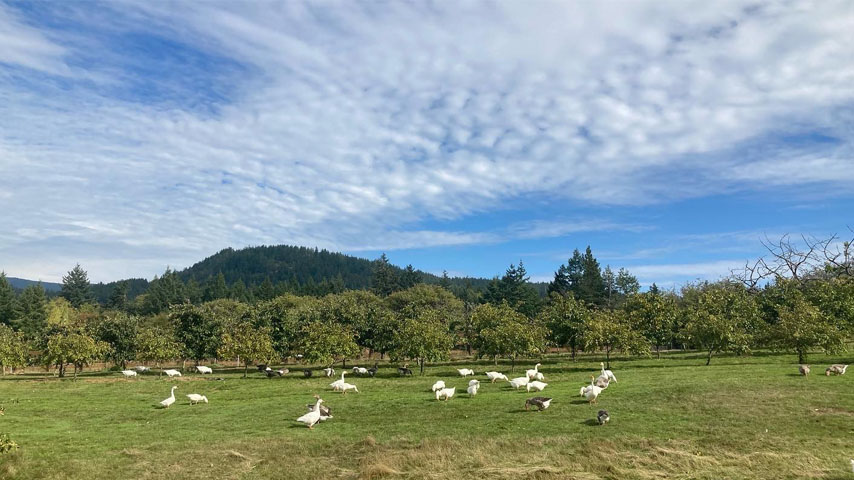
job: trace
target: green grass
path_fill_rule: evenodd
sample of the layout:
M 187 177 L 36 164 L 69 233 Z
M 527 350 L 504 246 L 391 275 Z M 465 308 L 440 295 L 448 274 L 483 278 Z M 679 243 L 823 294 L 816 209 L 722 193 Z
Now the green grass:
M 543 394 L 554 398 L 551 408 L 543 412 L 523 411 L 524 399 L 538 394 L 512 390 L 506 382 L 492 384 L 482 374 L 494 368 L 489 362 L 472 364 L 483 386 L 475 399 L 464 394 L 468 379 L 461 379 L 454 370 L 465 362 L 430 367 L 424 377 L 398 378 L 394 367 L 381 367 L 379 378 L 348 377 L 363 393 L 334 394 L 328 387 L 329 378 L 301 379 L 301 373 L 269 380 L 257 374 L 241 380 L 241 371 L 215 372 L 220 381 L 194 373 L 177 380 L 153 375 L 124 380 L 119 374 L 88 374 L 73 382 L 44 376 L 13 376 L 0 380 L 0 433 L 8 433 L 21 446 L 17 452 L 0 456 L 0 475 L 7 478 L 483 478 L 594 479 L 594 478 L 784 479 L 784 478 L 854 479 L 848 459 L 854 458 L 854 376 L 824 377 L 824 366 L 844 359 L 814 355 L 813 376 L 798 377 L 794 356 L 715 357 L 710 367 L 702 366 L 703 358 L 684 354 L 655 359 L 617 361 L 612 366 L 619 381 L 601 395 L 598 405 L 586 405 L 577 394 L 580 387 L 597 371 L 599 358 L 587 357 L 575 364 L 565 358 L 547 357 L 542 368 L 549 385 Z M 310 430 L 294 421 L 318 392 L 333 410 L 334 418 Z M 438 378 L 457 388 L 457 397 L 437 403 L 429 389 Z M 154 408 L 175 384 L 177 401 L 170 409 Z M 211 403 L 189 407 L 185 396 L 189 392 L 207 395 Z M 612 423 L 601 427 L 592 422 L 599 408 L 609 409 Z M 511 376 L 507 364 L 497 368 L 512 377 L 524 375 L 525 363 Z

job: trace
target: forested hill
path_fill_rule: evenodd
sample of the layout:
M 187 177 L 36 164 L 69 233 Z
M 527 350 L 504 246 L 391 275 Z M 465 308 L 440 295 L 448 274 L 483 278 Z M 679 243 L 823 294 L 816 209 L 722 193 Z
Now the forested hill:
M 268 277 L 278 293 L 286 291 L 307 294 L 322 294 L 343 289 L 369 289 L 372 285 L 372 279 L 377 261 L 314 248 L 284 245 L 247 247 L 240 249 L 227 248 L 177 273 L 182 282 L 195 284 L 202 290 L 222 273 L 227 289 L 237 285 L 250 291 L 261 286 Z M 442 284 L 458 295 L 467 288 L 481 292 L 485 290 L 491 279 L 462 277 L 443 278 L 433 274 L 415 270 L 419 280 L 429 284 Z M 127 297 L 130 301 L 148 290 L 150 281 L 136 278 L 127 280 L 128 286 Z M 100 303 L 106 303 L 117 282 L 92 284 L 94 295 Z M 403 277 L 407 269 L 392 265 L 388 266 L 398 277 Z M 546 289 L 546 283 L 532 284 L 543 295 Z M 496 272 L 497 277 L 505 272 L 501 270 Z
M 57 292 L 61 290 L 62 285 L 58 283 L 45 282 L 41 282 L 13 277 L 7 277 L 10 284 L 13 288 L 18 290 L 22 290 L 34 284 L 41 283 L 44 289 L 49 292 Z

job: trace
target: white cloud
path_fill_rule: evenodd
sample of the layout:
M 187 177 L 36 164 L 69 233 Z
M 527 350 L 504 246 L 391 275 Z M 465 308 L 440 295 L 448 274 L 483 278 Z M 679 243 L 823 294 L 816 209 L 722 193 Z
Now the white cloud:
M 488 243 L 507 238 L 538 238 L 617 227 L 606 220 L 579 225 L 531 222 L 519 230 L 488 232 L 447 231 L 419 226 L 421 221 L 461 219 L 479 212 L 503 208 L 527 195 L 607 205 L 648 204 L 734 190 L 817 184 L 852 192 L 851 121 L 835 112 L 854 102 L 854 12 L 849 1 L 766 5 L 748 9 L 747 2 L 496 3 L 304 3 L 150 2 L 141 4 L 66 5 L 74 34 L 25 22 L 0 5 L 0 63 L 60 76 L 84 45 L 104 55 L 66 88 L 18 81 L 0 68 L 0 209 L 10 213 L 3 226 L 21 237 L 0 236 L 0 261 L 11 271 L 27 270 L 34 260 L 14 254 L 33 238 L 103 240 L 112 250 L 128 248 L 155 267 L 103 265 L 109 275 L 152 274 L 173 258 L 187 262 L 225 246 L 284 243 L 363 250 Z M 160 89 L 147 97 L 136 91 L 135 77 L 109 39 L 117 32 L 162 36 L 234 62 L 214 69 L 179 61 L 152 63 L 141 84 Z M 743 147 L 771 135 L 795 131 L 822 131 L 839 142 L 817 150 L 777 143 L 776 149 L 741 155 Z M 78 257 L 58 259 L 64 266 L 78 260 L 92 266 L 104 253 L 81 251 Z M 203 95 L 209 87 L 222 97 Z

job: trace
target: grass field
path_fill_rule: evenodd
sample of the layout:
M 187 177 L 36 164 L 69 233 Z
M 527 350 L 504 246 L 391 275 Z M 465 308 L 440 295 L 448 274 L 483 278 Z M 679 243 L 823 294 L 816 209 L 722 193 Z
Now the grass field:
M 304 379 L 299 372 L 271 381 L 257 374 L 245 381 L 237 371 L 213 373 L 219 380 L 192 374 L 176 380 L 149 375 L 128 380 L 115 373 L 85 375 L 76 381 L 40 376 L 12 376 L 0 380 L 0 405 L 5 407 L 0 429 L 21 445 L 19 451 L 0 456 L 0 474 L 5 478 L 70 478 L 103 479 L 128 478 L 282 478 L 305 479 L 344 478 L 507 478 L 562 479 L 631 478 L 762 479 L 805 478 L 854 479 L 849 460 L 854 457 L 854 375 L 824 377 L 824 365 L 849 359 L 814 354 L 813 376 L 799 377 L 793 356 L 766 355 L 715 358 L 708 368 L 699 356 L 680 354 L 657 359 L 616 361 L 611 364 L 619 381 L 603 392 L 598 405 L 588 405 L 577 395 L 580 388 L 598 368 L 598 357 L 585 357 L 575 364 L 565 358 L 547 357 L 541 368 L 549 385 L 542 395 L 555 397 L 550 409 L 540 412 L 522 410 L 525 399 L 536 394 L 512 390 L 506 382 L 489 384 L 482 373 L 493 368 L 490 363 L 471 363 L 483 385 L 474 399 L 464 394 L 467 382 L 454 371 L 463 362 L 430 367 L 424 377 L 398 378 L 394 367 L 382 366 L 378 378 L 347 377 L 362 393 L 331 393 L 327 378 Z M 334 418 L 310 430 L 293 420 L 303 414 L 317 392 L 332 409 Z M 457 387 L 458 395 L 447 402 L 436 402 L 429 389 L 437 378 Z M 154 407 L 177 384 L 177 403 L 165 410 Z M 593 421 L 599 408 L 609 409 L 613 420 L 602 428 Z M 211 403 L 189 406 L 185 394 L 206 394 Z M 515 376 L 523 375 L 528 363 L 517 366 Z

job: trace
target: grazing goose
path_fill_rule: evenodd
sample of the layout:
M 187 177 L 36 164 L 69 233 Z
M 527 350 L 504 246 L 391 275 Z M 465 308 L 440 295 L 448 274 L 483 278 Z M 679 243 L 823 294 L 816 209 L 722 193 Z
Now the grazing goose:
M 431 389 L 434 392 L 445 388 L 446 386 L 444 381 L 440 380 L 437 380 L 433 385 Z
M 526 374 L 527 378 L 532 379 L 536 378 L 537 374 L 539 373 L 538 371 L 538 367 L 542 365 L 538 362 L 533 369 L 526 370 Z
M 490 372 L 486 372 L 486 376 L 491 380 L 491 383 L 493 383 L 497 380 L 501 380 L 508 381 L 508 379 L 505 374 L 503 374 L 499 372 L 492 371 Z
M 150 371 L 150 368 L 146 366 L 137 366 L 133 368 L 140 373 L 144 373 Z
M 311 411 L 304 415 L 298 418 L 297 421 L 303 423 L 308 426 L 309 429 L 313 429 L 314 425 L 318 423 L 321 419 L 321 414 L 320 407 L 323 402 L 323 400 L 317 397 L 316 403 Z
M 610 380 L 607 376 L 601 375 L 595 379 L 595 385 L 603 389 L 603 390 L 607 388 L 609 386 Z
M 511 386 L 516 389 L 520 388 L 521 386 L 525 386 L 529 382 L 529 378 L 527 376 L 525 377 L 518 377 L 513 379 L 509 381 Z
M 177 389 L 177 386 L 173 386 L 170 393 L 170 397 L 167 398 L 160 402 L 160 405 L 164 407 L 164 408 L 168 408 L 169 406 L 175 402 L 174 390 Z
M 188 394 L 187 396 L 190 402 L 190 406 L 201 402 L 208 403 L 208 400 L 206 396 L 201 395 L 193 393 L 194 394 Z
M 601 373 L 600 376 L 606 376 L 610 383 L 610 381 L 617 383 L 617 380 L 615 376 L 611 370 L 607 370 L 606 371 L 604 362 L 600 362 L 601 369 Z
M 266 370 L 265 373 L 269 379 L 277 376 L 280 377 L 284 375 L 284 374 L 288 372 L 285 368 L 281 370 Z
M 352 390 L 356 392 L 356 393 L 360 393 L 359 392 L 357 388 L 356 385 L 348 383 L 344 383 L 340 385 L 339 385 L 337 389 L 336 390 L 341 392 L 345 394 L 348 392 L 346 391 Z
M 270 370 L 270 368 L 265 364 L 260 364 L 256 366 L 258 367 L 257 368 L 260 373 L 264 373 L 266 370 Z
M 408 368 L 408 363 L 401 366 L 403 367 L 398 367 L 398 373 L 400 376 L 413 375 L 413 374 L 412 370 Z
M 368 373 L 368 369 L 367 369 L 363 367 L 353 367 L 352 372 L 355 374 L 364 375 Z
M 442 400 L 446 401 L 454 396 L 455 391 L 455 387 L 450 388 L 443 388 L 435 392 L 435 396 L 437 400 Z
M 480 382 L 477 380 L 471 380 L 467 389 L 467 393 L 468 393 L 470 397 L 476 395 L 480 386 Z
M 465 377 L 471 375 L 475 375 L 475 372 L 471 369 L 467 368 L 463 368 L 461 369 L 457 369 L 457 370 L 462 377 Z
M 832 374 L 837 375 L 844 375 L 847 369 L 848 365 L 834 364 L 827 368 L 825 373 L 827 377 Z
M 368 374 L 372 377 L 374 377 L 378 371 L 378 365 L 376 362 L 375 364 L 372 368 L 367 370 Z
M 600 425 L 603 425 L 609 421 L 610 419 L 609 413 L 605 410 L 599 410 L 597 416 L 597 420 Z
M 168 370 L 163 370 L 163 373 L 165 373 L 170 377 L 175 377 L 173 376 L 181 377 L 182 375 L 180 372 L 174 369 L 166 369 Z
M 799 367 L 799 371 L 800 375 L 805 376 L 809 375 L 810 371 L 810 366 L 808 365 L 800 365 Z
M 526 388 L 529 393 L 532 389 L 533 389 L 537 391 L 541 391 L 549 384 L 538 381 L 531 381 L 526 384 Z
M 135 377 L 137 376 L 137 372 L 133 370 L 122 370 L 121 373 L 126 377 Z
M 527 410 L 531 407 L 536 407 L 540 411 L 544 410 L 548 408 L 552 399 L 548 397 L 532 397 L 534 398 L 527 399 L 525 405 L 525 410 Z
M 541 372 L 537 372 L 533 379 L 535 379 L 539 381 L 544 381 L 544 376 Z
M 196 366 L 198 373 L 203 374 L 211 374 L 213 373 L 211 368 L 206 366 L 198 365 L 200 366 Z
M 335 372 L 334 368 L 330 367 L 323 369 L 323 370 L 326 377 L 333 377 L 335 374 Z
M 594 378 L 591 374 L 591 383 L 589 386 L 581 387 L 580 392 L 580 396 L 585 397 L 590 404 L 596 402 L 598 395 L 601 393 L 602 389 L 594 384 Z
M 312 377 L 313 372 L 309 369 L 304 369 L 303 372 L 305 378 L 309 378 Z

